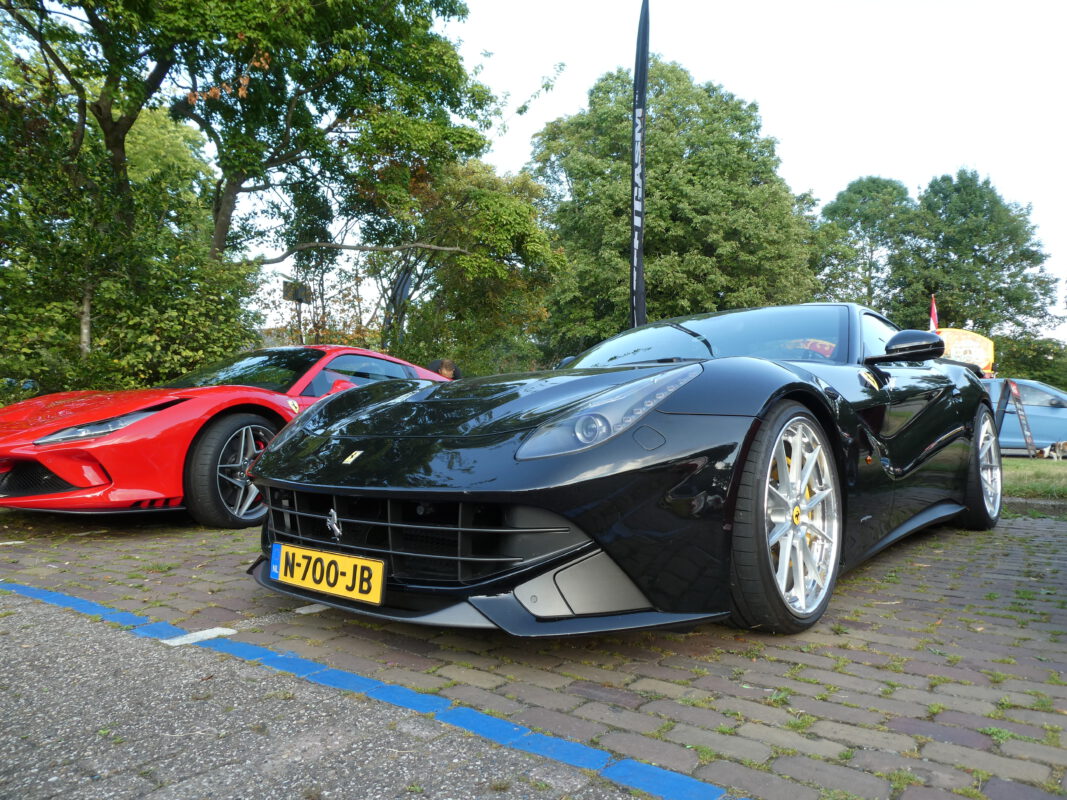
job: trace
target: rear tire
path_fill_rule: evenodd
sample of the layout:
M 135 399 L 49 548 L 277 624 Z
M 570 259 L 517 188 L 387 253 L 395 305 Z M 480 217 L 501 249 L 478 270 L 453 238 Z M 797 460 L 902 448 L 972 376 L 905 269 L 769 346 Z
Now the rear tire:
M 816 624 L 828 605 L 838 573 L 842 524 L 840 488 L 836 465 L 829 439 L 814 416 L 801 404 L 787 400 L 774 407 L 755 436 L 741 475 L 734 522 L 731 565 L 732 623 L 742 627 L 758 628 L 778 633 L 798 633 Z
M 256 414 L 236 414 L 213 420 L 202 433 L 188 454 L 185 472 L 185 502 L 190 515 L 200 524 L 210 527 L 229 528 L 250 527 L 261 523 L 267 512 L 257 489 L 248 479 L 246 471 L 252 460 L 262 451 L 277 432 L 276 424 Z
M 991 411 L 984 404 L 979 406 L 975 417 L 974 430 L 964 500 L 966 511 L 959 517 L 962 524 L 971 530 L 987 530 L 995 527 L 999 520 L 1002 503 L 1002 467 L 998 436 Z

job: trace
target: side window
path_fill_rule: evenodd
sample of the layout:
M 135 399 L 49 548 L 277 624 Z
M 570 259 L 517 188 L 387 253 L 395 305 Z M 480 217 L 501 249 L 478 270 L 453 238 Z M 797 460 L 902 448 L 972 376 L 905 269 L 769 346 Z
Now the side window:
M 880 355 L 886 353 L 886 343 L 898 332 L 897 328 L 881 318 L 865 312 L 862 317 L 863 358 L 874 355 Z
M 1053 402 L 1054 398 L 1051 394 L 1031 386 L 1019 383 L 1018 386 L 1023 404 L 1032 406 L 1051 407 L 1059 405 Z
M 383 380 L 414 377 L 410 369 L 401 364 L 360 354 L 347 354 L 338 356 L 328 363 L 303 392 L 304 396 L 322 396 L 329 392 L 336 381 L 345 380 L 359 386 Z

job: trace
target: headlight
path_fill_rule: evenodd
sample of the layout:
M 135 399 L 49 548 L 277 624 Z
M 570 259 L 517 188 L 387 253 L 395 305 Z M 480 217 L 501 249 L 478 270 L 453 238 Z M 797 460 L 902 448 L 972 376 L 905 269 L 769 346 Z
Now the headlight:
M 48 435 L 35 441 L 34 445 L 41 445 L 81 440 L 103 436 L 124 428 L 157 412 L 160 408 L 155 408 L 131 413 L 114 418 L 63 429 Z
M 577 409 L 560 418 L 542 425 L 520 446 L 516 454 L 518 460 L 527 460 L 577 452 L 597 446 L 630 428 L 667 397 L 701 373 L 702 369 L 699 364 L 690 364 L 616 387 L 590 399 Z

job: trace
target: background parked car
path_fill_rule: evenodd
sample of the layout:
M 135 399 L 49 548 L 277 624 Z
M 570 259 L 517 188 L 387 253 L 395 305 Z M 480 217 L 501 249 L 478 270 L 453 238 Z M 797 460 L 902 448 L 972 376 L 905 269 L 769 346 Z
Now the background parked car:
M 266 512 L 258 491 L 245 474 L 248 465 L 285 423 L 323 396 L 345 389 L 395 378 L 444 381 L 443 376 L 384 354 L 352 347 L 319 345 L 271 348 L 234 355 L 156 388 L 124 391 L 75 391 L 40 396 L 0 408 L 0 507 L 86 513 L 186 509 L 201 524 L 218 527 L 239 527 L 259 524 Z
M 1055 443 L 1067 441 L 1067 392 L 1038 381 L 1020 379 L 1016 381 L 1035 447 L 1045 450 Z M 1026 445 L 1017 411 L 1009 398 L 999 437 L 1001 448 L 1006 455 L 1017 455 L 1026 454 Z M 1003 379 L 984 379 L 995 409 L 1005 383 Z

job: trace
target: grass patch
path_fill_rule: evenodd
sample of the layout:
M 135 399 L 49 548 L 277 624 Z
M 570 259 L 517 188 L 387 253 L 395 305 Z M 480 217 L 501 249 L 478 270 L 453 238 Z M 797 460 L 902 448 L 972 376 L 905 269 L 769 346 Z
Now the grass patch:
M 1067 499 L 1067 462 L 1049 459 L 1033 459 L 1018 457 L 1004 457 L 1003 462 L 1003 492 L 1005 496 L 1035 499 Z

